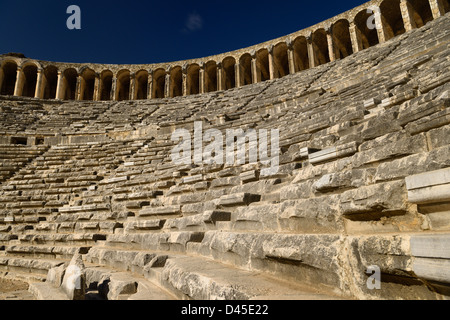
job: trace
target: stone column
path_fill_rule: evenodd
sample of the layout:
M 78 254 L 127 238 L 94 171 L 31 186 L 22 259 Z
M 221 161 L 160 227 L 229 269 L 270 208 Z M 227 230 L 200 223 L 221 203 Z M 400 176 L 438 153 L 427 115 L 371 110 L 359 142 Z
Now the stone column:
M 147 95 L 147 96 L 149 100 L 153 98 L 153 70 L 150 70 L 149 73 L 148 78 Z
M 170 96 L 170 75 L 169 71 L 166 71 L 165 81 L 164 96 L 165 98 L 169 98 Z
M 312 33 L 310 32 L 306 35 L 308 54 L 310 68 L 312 68 L 316 66 L 315 63 L 315 53 L 312 41 Z
M 349 29 L 350 35 L 351 40 L 352 44 L 353 53 L 356 53 L 362 50 L 363 50 L 363 48 L 361 36 L 360 31 L 358 28 L 353 19 L 353 21 L 350 21 Z
M 117 78 L 114 76 L 113 75 L 112 82 L 110 97 L 110 100 L 115 101 L 119 100 L 118 99 L 116 90 L 117 92 Z
M 75 100 L 80 101 L 78 100 L 83 100 L 84 92 L 84 85 L 83 85 L 85 82 L 82 76 L 80 74 L 77 78 L 76 88 L 75 93 Z
M 327 37 L 328 49 L 330 63 L 336 60 L 335 49 L 334 41 L 332 31 L 331 25 L 328 25 L 325 29 Z
M 287 47 L 288 60 L 289 66 L 289 70 L 290 74 L 294 74 L 296 72 L 295 67 L 294 51 L 293 44 L 291 39 L 289 39 L 286 41 Z
M 223 76 L 222 63 L 218 62 L 220 63 L 217 63 L 217 91 L 222 91 L 223 89 Z
M 254 84 L 260 82 L 260 74 L 259 69 L 257 65 L 256 52 L 254 51 L 253 50 L 251 54 L 250 52 L 252 58 L 251 65 L 252 79 L 252 83 Z
M 4 77 L 4 72 L 2 68 L 0 68 L 0 95 L 1 93 L 2 88 Z
M 199 77 L 199 93 L 201 94 L 205 93 L 205 67 L 204 63 L 202 63 L 200 64 Z
M 385 25 L 384 19 L 381 13 L 381 11 L 379 7 L 373 7 L 375 20 L 375 23 L 378 36 L 379 43 L 383 43 L 387 41 L 387 33 L 385 28 L 386 24 Z
M 22 68 L 19 66 L 17 69 L 16 84 L 15 82 L 14 96 L 21 96 L 23 91 L 24 77 L 24 75 L 22 71 Z
M 433 19 L 436 19 L 444 15 L 445 15 L 445 10 L 443 2 L 443 0 L 429 0 L 430 7 L 433 15 Z
M 182 67 L 182 96 L 187 96 L 187 64 L 184 64 Z
M 241 86 L 241 70 L 240 63 L 236 63 L 235 66 L 235 82 L 236 88 L 242 87 Z
M 273 49 L 274 49 L 273 45 L 271 45 L 267 47 L 268 53 L 269 74 L 270 81 L 271 79 L 272 81 L 275 77 L 275 66 L 274 62 Z
M 100 101 L 101 99 L 101 86 L 100 75 L 96 73 L 95 75 L 94 86 L 93 100 L 96 101 Z
M 62 72 L 60 71 L 58 71 L 58 78 L 57 85 L 56 96 L 55 98 L 59 100 L 63 100 L 64 99 L 63 94 L 63 82 L 64 78 Z
M 414 12 L 412 7 L 408 0 L 401 0 L 400 5 L 401 12 L 406 32 L 407 32 L 415 28 L 417 28 L 417 26 L 414 19 L 413 18 L 413 14 Z
M 130 85 L 129 96 L 129 100 L 136 100 L 136 91 L 137 93 L 136 86 L 136 78 L 135 73 L 131 73 L 130 76 Z
M 42 98 L 41 95 L 42 88 L 43 76 L 43 69 L 39 68 L 37 72 L 37 79 L 35 93 L 35 98 Z

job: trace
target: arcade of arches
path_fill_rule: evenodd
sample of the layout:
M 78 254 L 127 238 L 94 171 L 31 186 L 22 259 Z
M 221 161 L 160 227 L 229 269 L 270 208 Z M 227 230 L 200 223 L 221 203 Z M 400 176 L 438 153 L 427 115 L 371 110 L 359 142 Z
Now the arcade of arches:
M 324 64 L 338 59 L 342 59 L 352 54 L 383 42 L 415 28 L 419 28 L 450 11 L 449 0 L 384 0 L 377 7 L 372 6 L 360 11 L 350 19 L 342 19 L 304 35 L 268 46 L 240 54 L 239 57 L 227 56 L 221 61 L 210 60 L 203 62 L 174 66 L 168 69 L 144 70 L 133 72 L 125 68 L 115 73 L 110 70 L 95 71 L 87 67 L 78 70 L 71 68 L 60 70 L 56 65 L 50 65 L 44 68 L 37 62 L 29 60 L 20 65 L 13 59 L 7 57 L 0 62 L 0 95 L 9 95 L 31 97 L 45 99 L 106 101 L 111 100 L 117 101 L 176 97 L 230 89 L 281 77 Z M 369 28 L 367 22 L 371 16 L 370 9 L 374 14 L 376 28 Z

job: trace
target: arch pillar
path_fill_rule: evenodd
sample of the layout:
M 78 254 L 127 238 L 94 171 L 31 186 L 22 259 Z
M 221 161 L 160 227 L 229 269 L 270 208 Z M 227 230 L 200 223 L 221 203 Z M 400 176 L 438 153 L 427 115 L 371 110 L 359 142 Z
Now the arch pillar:
M 331 25 L 329 25 L 325 28 L 326 36 L 327 36 L 328 52 L 330 62 L 332 62 L 336 60 L 335 49 L 333 48 L 335 48 L 332 30 Z
M 205 64 L 203 63 L 200 64 L 199 75 L 199 90 L 200 94 L 206 93 L 205 92 Z
M 182 96 L 187 96 L 187 64 L 184 64 L 182 67 Z
M 166 71 L 165 80 L 164 96 L 165 98 L 169 98 L 170 96 L 170 72 L 168 71 Z
M 150 70 L 148 75 L 148 79 L 147 94 L 148 99 L 152 99 L 153 97 L 153 70 Z
M 35 93 L 34 97 L 37 98 L 42 98 L 42 92 L 41 94 L 42 89 L 43 77 L 43 70 L 42 68 L 38 68 L 37 73 L 37 79 L 36 84 Z
M 114 74 L 112 80 L 111 93 L 110 100 L 113 101 L 117 101 L 118 99 L 117 94 L 118 96 L 117 83 L 117 79 L 115 75 Z
M 218 63 L 217 64 L 217 89 L 218 91 L 222 91 L 223 89 L 223 76 L 222 63 L 220 62 Z
M 363 48 L 362 41 L 360 33 L 360 31 L 356 25 L 355 21 L 353 19 L 349 24 L 349 30 L 352 46 L 353 52 L 356 53 L 362 50 Z
M 63 76 L 62 71 L 58 71 L 57 92 L 56 90 L 56 99 L 61 100 L 63 100 Z
M 445 15 L 445 10 L 443 2 L 443 0 L 429 0 L 430 7 L 433 15 L 433 19 L 436 19 L 444 15 Z
M 129 100 L 136 100 L 136 91 L 137 93 L 136 86 L 136 77 L 135 73 L 131 73 L 130 76 L 130 83 L 129 96 Z
M 312 34 L 313 33 L 309 32 L 306 37 L 307 42 L 308 56 L 310 68 L 312 68 L 316 66 L 315 61 L 315 53 L 312 41 Z
M 286 42 L 287 46 L 288 62 L 289 68 L 289 72 L 290 74 L 294 74 L 296 72 L 295 67 L 294 51 L 293 44 L 291 39 L 288 39 Z
M 400 3 L 400 8 L 402 16 L 405 29 L 406 33 L 407 32 L 415 28 L 417 28 L 417 26 L 414 19 L 413 18 L 413 14 L 412 7 L 408 0 L 401 0 Z
M 94 101 L 100 101 L 101 99 L 101 86 L 100 75 L 96 73 L 95 75 L 94 84 Z
M 275 75 L 275 69 L 273 51 L 274 47 L 275 46 L 271 45 L 267 47 L 268 53 L 269 72 L 269 79 L 272 80 L 274 79 Z M 260 79 L 259 80 L 260 82 Z
M 241 87 L 241 69 L 240 64 L 238 61 L 235 65 L 235 83 L 237 88 Z
M 76 84 L 76 88 L 75 93 L 76 91 L 75 100 L 78 101 L 83 100 L 83 94 L 85 83 L 84 78 L 80 75 L 78 75 Z
M 251 63 L 252 81 L 253 84 L 260 82 L 260 74 L 258 69 L 259 69 L 257 65 L 256 52 L 252 52 L 251 55 L 252 59 Z
M 1 93 L 2 87 L 4 79 L 4 73 L 3 68 L 0 68 L 0 95 Z
M 22 71 L 22 67 L 18 66 L 17 69 L 17 74 L 15 86 L 14 92 L 14 96 L 21 96 L 23 91 L 24 79 L 24 75 Z
M 378 36 L 379 43 L 383 43 L 387 40 L 386 23 L 384 20 L 384 18 L 381 13 L 381 9 L 378 7 L 373 7 L 373 10 L 375 19 L 375 23 Z

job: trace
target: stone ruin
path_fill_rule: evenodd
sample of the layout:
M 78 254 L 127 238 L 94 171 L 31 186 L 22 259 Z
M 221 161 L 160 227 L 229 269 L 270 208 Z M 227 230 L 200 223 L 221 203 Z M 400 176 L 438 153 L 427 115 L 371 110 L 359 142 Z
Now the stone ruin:
M 33 60 L 19 54 L 0 55 L 0 276 L 26 281 L 36 299 L 83 299 L 91 297 L 113 300 L 229 299 L 448 299 L 450 295 L 450 23 L 448 0 L 374 0 L 312 27 L 263 44 L 207 58 L 153 65 L 107 65 L 58 63 Z M 171 153 L 178 143 L 170 137 L 179 128 L 193 134 L 195 123 L 201 123 L 204 129 L 279 130 L 279 165 L 276 174 L 263 176 L 264 163 L 229 164 L 193 162 L 181 165 L 172 162 Z M 367 23 L 373 17 L 374 29 Z

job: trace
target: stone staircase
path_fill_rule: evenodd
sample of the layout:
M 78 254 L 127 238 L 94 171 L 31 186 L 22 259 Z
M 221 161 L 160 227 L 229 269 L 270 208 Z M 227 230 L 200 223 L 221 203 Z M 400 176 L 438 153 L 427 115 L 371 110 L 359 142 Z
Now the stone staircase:
M 59 124 L 55 109 L 26 129 L 42 133 L 50 126 L 74 135 L 107 134 L 152 128 L 152 132 L 135 139 L 113 139 L 95 142 L 78 142 L 49 147 L 0 146 L 0 158 L 8 169 L 3 177 L 0 194 L 0 272 L 32 281 L 45 280 L 48 270 L 67 263 L 80 248 L 86 265 L 88 294 L 103 299 L 239 299 L 446 299 L 450 296 L 449 253 L 450 208 L 449 173 L 450 161 L 449 34 L 447 26 L 450 18 L 448 14 L 424 26 L 343 59 L 278 79 L 227 91 L 162 100 L 95 104 L 84 104 L 87 112 Z M 195 164 L 175 165 L 170 153 L 177 144 L 170 139 L 174 129 L 186 129 L 193 138 L 195 121 L 201 121 L 204 129 L 280 130 L 279 168 L 275 175 L 265 177 L 260 173 L 265 167 L 262 163 L 201 165 Z M 381 272 L 382 290 L 371 290 L 367 284 L 371 279 L 367 269 L 375 265 Z M 19 156 L 12 165 L 8 156 L 10 151 Z M 69 111 L 74 101 L 57 109 Z

